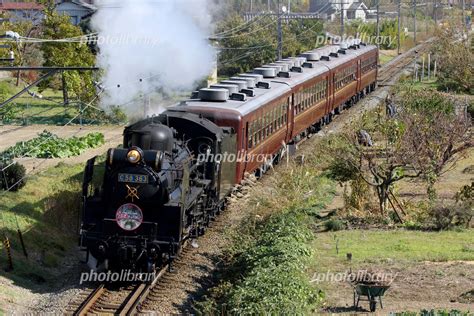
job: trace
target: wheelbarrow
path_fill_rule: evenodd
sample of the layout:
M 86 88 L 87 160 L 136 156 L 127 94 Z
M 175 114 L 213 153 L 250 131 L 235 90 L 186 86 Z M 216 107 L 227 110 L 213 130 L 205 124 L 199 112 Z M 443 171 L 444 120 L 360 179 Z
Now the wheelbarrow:
M 358 308 L 360 301 L 369 301 L 369 308 L 372 313 L 376 310 L 377 302 L 377 298 L 383 310 L 382 297 L 390 286 L 388 285 L 382 286 L 384 285 L 377 285 L 369 284 L 359 283 L 354 285 L 354 308 Z

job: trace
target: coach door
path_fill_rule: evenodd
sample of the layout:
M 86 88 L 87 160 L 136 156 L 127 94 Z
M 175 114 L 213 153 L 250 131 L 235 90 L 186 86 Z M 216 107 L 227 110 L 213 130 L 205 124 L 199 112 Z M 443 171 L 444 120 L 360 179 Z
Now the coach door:
M 334 93 L 334 82 L 335 72 L 332 70 L 330 70 L 330 71 L 327 82 L 327 86 L 328 90 L 327 95 L 327 101 L 325 114 L 328 115 L 331 110 L 333 105 Z
M 356 72 L 357 80 L 357 92 L 361 91 L 362 87 L 361 86 L 361 57 L 359 57 L 359 59 L 357 61 L 357 68 Z
M 294 93 L 292 93 L 287 99 L 287 105 L 288 103 L 287 110 L 287 130 L 285 139 L 287 143 L 291 141 L 291 137 L 293 134 L 295 116 Z

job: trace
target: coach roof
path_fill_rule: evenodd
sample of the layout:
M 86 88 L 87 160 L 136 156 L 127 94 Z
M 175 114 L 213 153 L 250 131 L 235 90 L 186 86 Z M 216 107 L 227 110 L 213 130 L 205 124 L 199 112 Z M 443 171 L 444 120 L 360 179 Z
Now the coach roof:
M 279 98 L 290 91 L 295 87 L 316 77 L 329 72 L 329 68 L 333 69 L 356 58 L 361 55 L 376 49 L 377 46 L 369 45 L 367 46 L 360 46 L 358 50 L 351 49 L 347 49 L 345 54 L 338 53 L 338 57 L 330 57 L 328 62 L 324 60 L 309 62 L 313 64 L 313 68 L 303 67 L 303 72 L 290 72 L 290 78 L 279 77 L 263 79 L 261 82 L 265 82 L 270 84 L 270 89 L 258 88 L 253 89 L 254 93 L 254 97 L 247 97 L 245 101 L 228 100 L 224 102 L 215 102 L 203 101 L 199 99 L 193 99 L 185 101 L 180 104 L 169 108 L 170 110 L 177 109 L 175 110 L 186 111 L 186 106 L 197 109 L 202 108 L 220 110 L 233 110 L 238 114 L 243 116 L 254 111 L 264 105 Z M 340 46 L 332 45 L 310 51 L 312 52 L 323 53 L 329 50 L 334 51 Z M 194 110 L 188 109 L 192 112 Z

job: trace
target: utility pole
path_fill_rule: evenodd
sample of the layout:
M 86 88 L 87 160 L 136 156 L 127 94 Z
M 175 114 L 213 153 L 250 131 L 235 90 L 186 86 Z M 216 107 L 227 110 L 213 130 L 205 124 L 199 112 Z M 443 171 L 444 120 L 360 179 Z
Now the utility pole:
M 344 6 L 344 1 L 342 0 L 340 0 L 340 19 L 341 25 L 340 27 L 341 39 L 344 35 L 344 9 L 343 4 Z
M 414 43 L 416 46 L 417 42 L 416 35 L 417 34 L 416 17 L 416 0 L 413 0 L 413 18 L 414 34 Z
M 253 13 L 253 0 L 250 0 L 250 13 Z
M 379 47 L 380 37 L 380 25 L 379 8 L 380 0 L 377 0 L 376 9 L 376 34 L 377 38 L 376 43 L 377 43 L 377 47 Z
M 466 30 L 465 15 L 464 10 L 465 12 L 465 0 L 462 0 L 462 29 L 463 35 Z
M 401 46 L 400 39 L 400 33 L 401 25 L 400 27 L 401 19 L 401 0 L 398 0 L 397 9 L 397 46 L 397 54 L 400 55 L 400 50 Z
M 282 30 L 281 11 L 281 7 L 280 0 L 278 0 L 277 3 L 277 10 L 278 14 L 277 16 L 278 22 L 277 20 L 278 30 L 278 39 L 277 56 L 277 60 L 281 60 L 282 58 Z

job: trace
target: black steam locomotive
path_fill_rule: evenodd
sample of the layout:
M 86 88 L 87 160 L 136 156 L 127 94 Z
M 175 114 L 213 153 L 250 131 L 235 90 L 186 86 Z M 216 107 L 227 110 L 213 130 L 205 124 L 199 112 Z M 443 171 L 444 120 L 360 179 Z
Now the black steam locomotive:
M 230 132 L 195 114 L 176 111 L 168 111 L 161 115 L 146 119 L 127 127 L 124 132 L 123 148 L 113 148 L 108 151 L 105 164 L 105 171 L 102 186 L 93 191 L 91 183 L 94 171 L 95 157 L 88 161 L 85 170 L 83 190 L 83 214 L 80 235 L 80 244 L 87 253 L 88 262 L 106 269 L 128 268 L 144 271 L 151 271 L 156 267 L 168 262 L 176 256 L 183 241 L 187 238 L 193 238 L 203 233 L 209 222 L 222 209 L 225 197 L 231 189 L 235 179 L 225 177 L 226 172 L 221 172 L 220 168 L 227 168 L 226 163 L 216 164 L 205 160 L 197 161 L 197 154 L 206 155 L 220 154 L 222 148 L 228 147 L 228 142 L 235 142 Z

